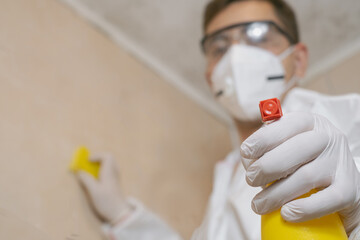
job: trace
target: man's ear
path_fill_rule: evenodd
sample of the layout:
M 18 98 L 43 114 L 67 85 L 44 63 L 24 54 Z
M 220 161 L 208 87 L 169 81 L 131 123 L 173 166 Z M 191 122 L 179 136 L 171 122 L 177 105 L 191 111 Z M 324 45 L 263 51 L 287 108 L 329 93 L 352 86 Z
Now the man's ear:
M 303 78 L 305 75 L 307 70 L 308 64 L 308 49 L 306 45 L 302 43 L 298 43 L 295 47 L 295 75 L 300 78 Z
M 208 66 L 205 73 L 205 76 L 207 83 L 210 88 L 212 87 L 212 84 L 211 77 L 213 69 Z

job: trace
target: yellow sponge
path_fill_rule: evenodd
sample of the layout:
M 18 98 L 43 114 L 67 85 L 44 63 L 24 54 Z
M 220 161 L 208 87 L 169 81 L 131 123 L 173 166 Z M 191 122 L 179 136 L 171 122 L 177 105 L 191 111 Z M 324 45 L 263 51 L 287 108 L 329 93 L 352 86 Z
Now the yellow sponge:
M 87 148 L 85 147 L 79 147 L 75 153 L 73 157 L 72 164 L 71 162 L 70 169 L 71 171 L 76 172 L 80 170 L 87 172 L 92 175 L 96 178 L 98 178 L 100 166 L 100 162 L 93 162 L 89 161 L 89 158 L 90 154 Z

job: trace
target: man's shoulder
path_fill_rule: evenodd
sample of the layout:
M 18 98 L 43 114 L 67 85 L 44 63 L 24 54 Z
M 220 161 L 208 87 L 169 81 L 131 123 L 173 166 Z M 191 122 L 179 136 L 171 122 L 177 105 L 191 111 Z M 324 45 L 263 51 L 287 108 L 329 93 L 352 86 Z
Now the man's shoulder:
M 325 105 L 331 108 L 331 104 L 335 104 L 334 109 L 342 105 L 346 108 L 344 109 L 353 108 L 359 106 L 360 102 L 360 94 L 355 93 L 351 93 L 342 95 L 330 95 L 317 92 L 312 90 L 301 88 L 295 88 L 291 90 L 285 100 L 284 108 L 290 111 L 310 111 L 316 113 L 316 109 L 320 106 Z
M 353 93 L 341 95 L 328 95 L 305 89 L 300 88 L 296 88 L 291 91 L 286 99 L 285 106 L 286 111 L 291 112 L 295 111 L 302 112 L 309 112 L 321 115 L 325 117 L 333 123 L 334 125 L 348 136 L 354 134 L 358 129 L 360 125 L 360 95 L 356 93 Z
M 360 94 L 358 93 L 337 94 L 336 95 L 332 94 L 327 94 L 304 88 L 297 87 L 290 91 L 289 95 L 293 97 L 302 98 L 308 98 L 316 100 L 347 100 L 351 99 L 351 100 L 355 99 L 359 100 L 360 98 Z
M 314 102 L 313 109 L 314 112 L 327 110 L 325 111 L 327 112 L 340 117 L 344 117 L 356 116 L 354 115 L 360 116 L 360 94 L 354 93 L 348 93 L 350 94 L 338 95 L 322 95 Z

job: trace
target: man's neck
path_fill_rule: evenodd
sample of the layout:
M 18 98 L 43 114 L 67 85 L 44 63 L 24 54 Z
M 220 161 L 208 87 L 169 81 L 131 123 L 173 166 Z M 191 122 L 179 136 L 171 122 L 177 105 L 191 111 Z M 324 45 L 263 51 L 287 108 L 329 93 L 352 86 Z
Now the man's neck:
M 249 136 L 259 129 L 262 125 L 262 123 L 260 122 L 242 122 L 235 120 L 235 122 L 238 132 L 239 136 L 241 140 L 242 141 L 246 140 Z

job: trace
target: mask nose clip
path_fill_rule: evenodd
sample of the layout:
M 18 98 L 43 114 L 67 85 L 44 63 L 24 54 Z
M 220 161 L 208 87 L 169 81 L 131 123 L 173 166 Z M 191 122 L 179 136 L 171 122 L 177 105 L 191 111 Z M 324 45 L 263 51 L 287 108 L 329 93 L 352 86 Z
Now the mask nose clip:
M 223 90 L 219 90 L 215 95 L 216 99 L 217 98 L 221 97 L 224 93 L 224 91 Z
M 283 75 L 273 75 L 275 76 L 271 76 L 267 77 L 267 80 L 271 81 L 276 80 L 282 80 L 286 77 Z

